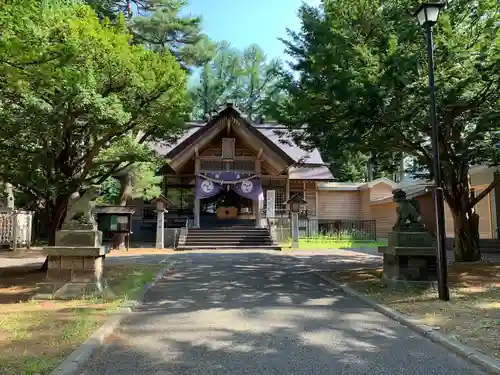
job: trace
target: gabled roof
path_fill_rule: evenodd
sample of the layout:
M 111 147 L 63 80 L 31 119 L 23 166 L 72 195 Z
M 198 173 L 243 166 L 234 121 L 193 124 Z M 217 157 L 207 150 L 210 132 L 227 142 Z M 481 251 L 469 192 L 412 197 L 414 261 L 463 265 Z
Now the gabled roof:
M 354 182 L 331 182 L 319 184 L 318 187 L 321 190 L 337 190 L 352 191 L 356 191 L 362 189 L 366 187 L 368 188 L 372 188 L 377 185 L 383 183 L 389 185 L 393 189 L 397 188 L 400 186 L 392 180 L 385 178 L 379 178 L 369 182 L 362 182 L 358 183 Z
M 325 164 L 317 148 L 309 152 L 304 150 L 295 144 L 289 135 L 287 135 L 286 129 L 284 126 L 275 124 L 257 124 L 253 126 L 257 129 L 267 138 L 274 143 L 292 158 L 296 163 L 311 164 L 320 166 L 324 166 Z
M 232 116 L 234 118 L 240 121 L 247 126 L 248 130 L 265 144 L 271 148 L 291 164 L 295 162 L 293 158 L 281 148 L 279 147 L 267 137 L 259 131 L 238 113 L 231 105 L 223 110 L 216 116 L 215 116 L 205 125 L 198 128 L 185 138 L 177 143 L 166 155 L 167 158 L 173 158 L 185 149 L 186 146 L 191 144 L 196 140 L 202 137 L 205 133 L 209 131 L 223 118 Z
M 433 183 L 429 181 L 421 179 L 415 179 L 411 180 L 407 180 L 395 185 L 399 188 L 405 191 L 407 199 L 411 199 L 425 194 L 432 190 Z M 392 194 L 384 197 L 379 198 L 370 202 L 372 204 L 384 204 L 393 202 L 393 198 Z
M 175 158 L 178 155 L 190 145 L 196 142 L 205 134 L 211 130 L 219 121 L 225 117 L 231 116 L 243 124 L 248 131 L 270 148 L 287 162 L 289 166 L 290 179 L 315 180 L 333 180 L 334 178 L 329 169 L 324 162 L 318 150 L 307 151 L 296 145 L 290 137 L 286 135 L 286 129 L 284 126 L 275 124 L 251 124 L 244 118 L 240 114 L 237 110 L 230 106 L 223 110 L 216 116 L 206 123 L 196 122 L 190 122 L 186 123 L 186 132 L 173 144 L 159 143 L 152 145 L 155 150 L 159 155 L 169 159 Z
M 388 185 L 393 189 L 395 189 L 399 187 L 399 185 L 395 182 L 387 178 L 383 177 L 367 182 L 361 187 L 365 187 L 372 188 L 377 185 L 383 183 Z
M 289 180 L 302 180 L 325 181 L 330 181 L 334 179 L 333 175 L 327 166 L 314 167 L 302 166 L 293 166 L 289 168 Z

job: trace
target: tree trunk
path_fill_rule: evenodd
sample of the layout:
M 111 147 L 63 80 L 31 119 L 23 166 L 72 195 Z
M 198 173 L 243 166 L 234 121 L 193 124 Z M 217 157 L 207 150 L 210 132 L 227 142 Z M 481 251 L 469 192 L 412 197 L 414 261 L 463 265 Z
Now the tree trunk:
M 453 215 L 455 240 L 454 238 L 454 249 L 455 261 L 460 262 L 473 262 L 481 259 L 481 255 L 479 247 L 479 215 L 474 210 L 472 203 L 474 196 L 473 190 L 470 187 L 468 174 L 463 173 L 463 180 L 456 184 L 449 190 L 451 198 L 447 202 Z
M 67 207 L 69 199 L 69 195 L 64 195 L 62 196 L 58 196 L 54 202 L 47 201 L 44 209 L 43 210 L 43 215 L 46 219 L 48 223 L 48 246 L 55 246 L 55 233 L 59 228 L 61 224 L 65 214 Z
M 442 172 L 446 201 L 452 214 L 454 223 L 454 253 L 455 261 L 460 262 L 474 262 L 481 259 L 481 254 L 479 246 L 479 215 L 475 212 L 474 207 L 477 203 L 471 185 L 469 169 L 468 165 L 464 164 L 456 168 L 451 167 L 442 168 Z
M 453 211 L 455 230 L 455 241 L 454 245 L 455 261 L 460 262 L 472 262 L 481 260 L 481 255 L 479 245 L 479 215 L 474 212 L 470 213 L 459 210 Z
M 58 196 L 55 201 L 55 203 L 47 200 L 44 208 L 41 213 L 45 219 L 47 223 L 48 233 L 48 246 L 55 246 L 55 235 L 61 223 L 65 213 L 68 204 L 69 196 L 65 195 L 63 196 Z M 44 263 L 41 268 L 42 272 L 46 270 L 48 265 L 48 258 L 46 258 Z
M 121 184 L 120 194 L 117 204 L 121 206 L 125 206 L 129 201 L 132 197 L 133 185 L 133 174 L 131 169 L 127 170 L 120 178 L 120 186 Z M 121 249 L 125 248 L 125 241 L 127 235 L 124 233 L 117 233 L 113 235 L 113 240 L 112 249 Z

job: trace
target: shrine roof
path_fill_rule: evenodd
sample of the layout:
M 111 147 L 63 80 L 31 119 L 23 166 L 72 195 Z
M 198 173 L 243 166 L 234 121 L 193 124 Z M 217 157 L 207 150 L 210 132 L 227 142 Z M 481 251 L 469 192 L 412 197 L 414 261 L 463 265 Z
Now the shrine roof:
M 289 135 L 285 126 L 278 124 L 259 124 L 251 123 L 245 120 L 249 126 L 258 131 L 258 133 L 275 147 L 288 156 L 293 163 L 290 169 L 290 179 L 318 180 L 333 180 L 334 178 L 328 167 L 324 162 L 318 149 L 306 150 L 298 146 Z M 184 134 L 172 143 L 160 142 L 153 144 L 153 147 L 158 154 L 167 158 L 171 157 L 176 151 L 190 146 L 193 140 L 208 130 L 212 122 L 186 122 Z

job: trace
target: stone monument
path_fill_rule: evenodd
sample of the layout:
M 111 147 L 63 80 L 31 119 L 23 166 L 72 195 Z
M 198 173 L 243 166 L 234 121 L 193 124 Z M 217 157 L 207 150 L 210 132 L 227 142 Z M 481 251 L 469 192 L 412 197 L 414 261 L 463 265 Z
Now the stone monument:
M 73 194 L 70 198 L 65 219 L 60 230 L 56 232 L 55 241 L 55 246 L 48 246 L 43 249 L 44 254 L 48 257 L 48 266 L 44 282 L 40 283 L 39 293 L 34 297 L 37 299 L 63 299 L 80 298 L 87 296 L 102 295 L 105 290 L 106 284 L 104 276 L 104 263 L 107 250 L 102 244 L 102 233 L 97 228 L 97 223 L 94 217 L 94 199 L 99 196 L 99 186 L 92 186 L 81 196 L 77 193 Z
M 421 219 L 419 202 L 415 199 L 407 200 L 405 192 L 401 189 L 397 189 L 393 191 L 393 198 L 397 205 L 397 219 L 392 231 L 389 235 L 388 246 L 379 246 L 378 251 L 383 254 L 383 275 L 382 279 L 385 281 L 399 281 L 427 283 L 437 280 L 437 269 L 436 265 L 437 259 L 436 250 L 431 236 L 427 231 Z

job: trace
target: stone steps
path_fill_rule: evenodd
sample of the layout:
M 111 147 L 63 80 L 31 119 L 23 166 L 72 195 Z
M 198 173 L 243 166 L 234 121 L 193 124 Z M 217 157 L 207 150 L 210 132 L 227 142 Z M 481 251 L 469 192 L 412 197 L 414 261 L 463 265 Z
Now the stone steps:
M 273 242 L 269 232 L 266 228 L 255 228 L 255 226 L 235 225 L 233 226 L 221 225 L 217 228 L 213 227 L 209 228 L 195 228 L 189 229 L 186 237 L 183 242 L 179 245 L 178 250 L 199 249 L 281 249 L 278 245 Z

